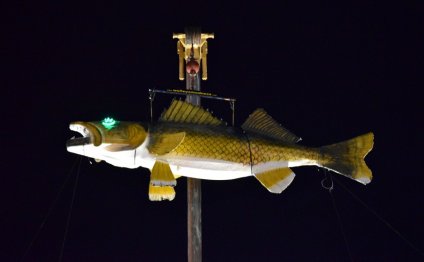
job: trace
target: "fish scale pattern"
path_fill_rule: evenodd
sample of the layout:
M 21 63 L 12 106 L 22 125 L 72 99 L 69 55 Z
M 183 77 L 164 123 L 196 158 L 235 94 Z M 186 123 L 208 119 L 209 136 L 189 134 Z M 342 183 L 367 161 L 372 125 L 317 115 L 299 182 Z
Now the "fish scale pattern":
M 251 140 L 252 160 L 252 164 L 255 165 L 265 163 L 271 161 L 275 161 L 286 160 L 281 153 L 282 150 L 272 145 L 268 145 L 263 143 L 263 141 L 253 140 L 252 142 Z
M 172 151 L 169 156 L 203 158 L 221 160 L 244 164 L 245 165 L 250 165 L 250 154 L 248 144 L 246 140 L 241 138 L 237 138 L 228 134 L 220 134 L 212 136 L 206 133 L 201 133 L 187 132 L 183 142 L 173 151 Z
M 241 135 L 222 127 L 201 126 L 174 125 L 163 124 L 152 130 L 153 137 L 180 132 L 185 132 L 185 136 L 182 142 L 174 149 L 165 156 L 170 159 L 183 157 L 221 160 L 248 165 L 257 165 L 272 161 L 294 161 L 303 159 L 318 160 L 320 154 L 317 150 L 300 146 L 296 144 L 288 143 L 269 139 L 254 135 Z
M 250 146 L 252 153 L 252 164 L 255 165 L 273 161 L 295 161 L 300 159 L 304 159 L 317 160 L 319 156 L 317 151 L 313 149 L 307 149 L 301 146 L 294 144 L 285 144 L 277 141 L 273 141 L 259 138 L 255 137 L 250 137 Z

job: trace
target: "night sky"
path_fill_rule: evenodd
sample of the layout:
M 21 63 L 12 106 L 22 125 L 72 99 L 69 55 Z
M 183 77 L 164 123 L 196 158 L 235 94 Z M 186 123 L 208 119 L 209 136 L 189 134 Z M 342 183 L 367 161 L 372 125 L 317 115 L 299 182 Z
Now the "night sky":
M 2 11 L 1 21 L 2 101 L 1 105 L 2 119 L 0 244 L 0 261 L 20 261 L 58 193 L 62 192 L 46 223 L 23 261 L 58 261 L 77 172 L 73 166 L 80 158 L 66 151 L 65 142 L 75 134 L 68 129 L 69 122 L 101 120 L 108 115 L 123 121 L 149 121 L 148 88 L 183 89 L 186 83 L 178 80 L 178 58 L 172 32 L 182 32 L 185 26 L 198 25 L 206 32 L 215 32 L 215 39 L 209 41 L 208 80 L 202 82 L 202 90 L 223 96 L 236 98 L 236 125 L 240 126 L 252 111 L 261 106 L 281 124 L 303 139 L 302 145 L 319 146 L 341 141 L 371 131 L 375 133 L 375 146 L 366 160 L 374 175 L 373 181 L 366 186 L 336 174 L 333 195 L 336 208 L 328 191 L 320 185 L 326 173 L 315 167 L 293 168 L 297 179 L 280 195 L 271 194 L 253 177 L 229 181 L 203 181 L 203 261 L 422 261 L 424 248 L 423 171 L 423 98 L 418 92 L 418 75 L 424 66 L 419 54 L 422 47 L 422 13 L 417 6 L 402 4 L 393 5 L 371 1 L 354 1 L 348 4 L 312 1 L 279 1 L 275 4 L 222 1 L 165 3 L 157 1 L 107 4 L 102 2 L 54 1 L 8 4 Z M 123 169 L 83 158 L 62 261 L 187 261 L 186 178 L 178 179 L 176 200 L 170 202 L 149 202 L 148 197 L 149 171 L 142 169 Z M 227 103 L 202 100 L 203 105 L 231 123 L 231 110 Z M 158 95 L 154 105 L 156 118 L 173 98 Z M 383 223 L 373 212 L 385 220 L 400 233 L 401 237 Z M 69 174 L 71 175 L 63 190 L 61 188 Z

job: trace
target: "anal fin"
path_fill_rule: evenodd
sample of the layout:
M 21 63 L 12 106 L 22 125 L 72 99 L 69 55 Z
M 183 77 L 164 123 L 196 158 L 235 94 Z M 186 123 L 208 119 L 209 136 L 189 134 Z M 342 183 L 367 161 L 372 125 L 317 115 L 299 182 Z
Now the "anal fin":
M 267 171 L 260 173 L 254 174 L 255 178 L 265 187 L 271 192 L 274 193 L 280 193 L 288 187 L 293 180 L 295 176 L 293 172 L 290 168 L 286 167 L 287 168 L 280 168 Z

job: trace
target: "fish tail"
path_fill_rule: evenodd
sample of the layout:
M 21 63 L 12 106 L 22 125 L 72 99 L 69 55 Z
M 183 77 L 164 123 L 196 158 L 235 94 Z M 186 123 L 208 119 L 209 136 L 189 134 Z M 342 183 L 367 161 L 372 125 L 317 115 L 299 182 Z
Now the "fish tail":
M 363 184 L 368 184 L 372 178 L 372 173 L 364 161 L 365 156 L 372 150 L 373 146 L 374 135 L 371 132 L 352 139 L 320 148 L 322 155 L 322 159 L 319 164 L 325 168 L 329 169 L 335 172 L 355 180 Z

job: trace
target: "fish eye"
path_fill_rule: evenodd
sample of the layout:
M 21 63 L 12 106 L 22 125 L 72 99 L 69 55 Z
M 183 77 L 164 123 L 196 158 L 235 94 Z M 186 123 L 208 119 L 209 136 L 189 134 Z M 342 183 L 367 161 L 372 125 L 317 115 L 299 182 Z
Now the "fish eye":
M 119 122 L 114 119 L 110 117 L 107 117 L 101 122 L 104 127 L 109 130 L 115 127 L 118 123 Z

